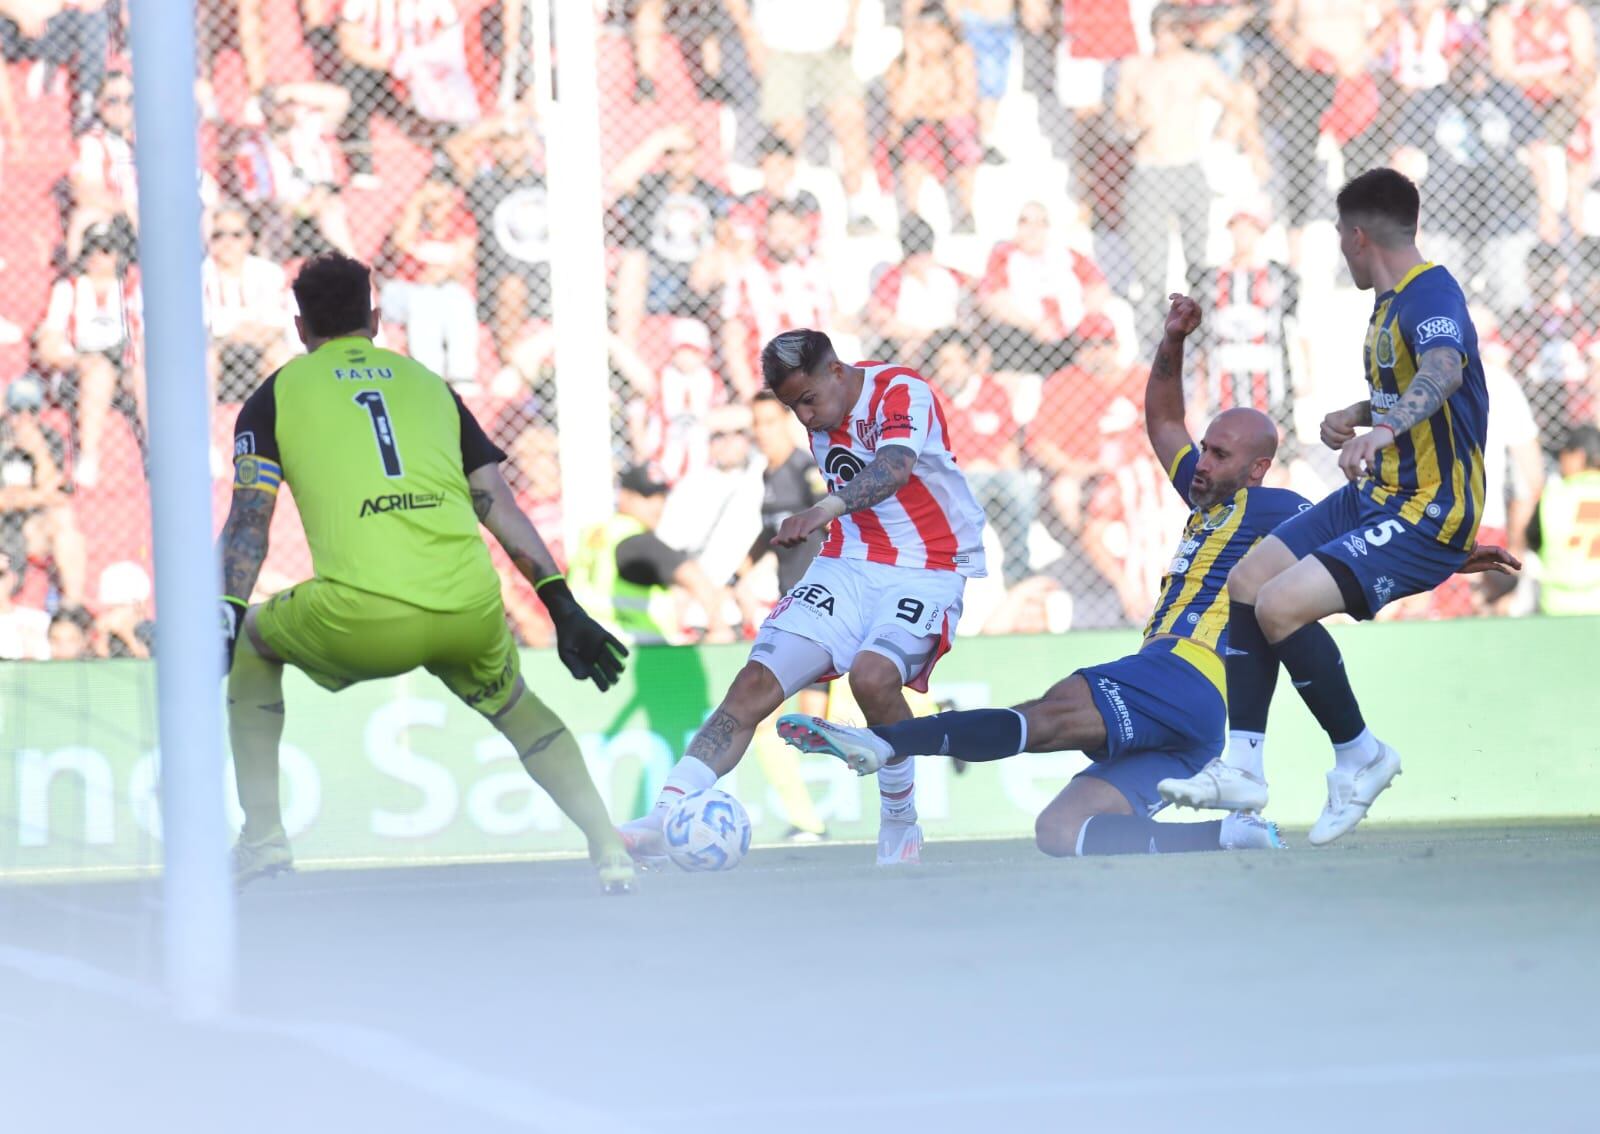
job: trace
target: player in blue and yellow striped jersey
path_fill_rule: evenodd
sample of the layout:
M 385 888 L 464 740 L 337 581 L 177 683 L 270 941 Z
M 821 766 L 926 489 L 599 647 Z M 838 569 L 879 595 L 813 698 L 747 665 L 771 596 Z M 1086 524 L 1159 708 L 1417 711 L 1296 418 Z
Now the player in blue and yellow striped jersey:
M 1484 503 L 1484 451 L 1488 401 L 1475 330 L 1462 291 L 1448 270 L 1424 260 L 1416 245 L 1420 200 L 1414 184 L 1393 169 L 1373 169 L 1350 180 L 1336 197 L 1341 248 L 1356 286 L 1378 292 L 1362 356 L 1370 396 L 1323 419 L 1322 440 L 1336 451 L 1348 484 L 1271 533 L 1232 570 L 1228 586 L 1232 601 L 1227 662 L 1231 720 L 1227 756 L 1195 777 L 1159 785 L 1163 798 L 1196 806 L 1260 808 L 1267 802 L 1262 760 L 1267 713 L 1280 661 L 1335 747 L 1335 768 L 1328 773 L 1328 802 L 1309 835 L 1312 844 L 1323 845 L 1353 828 L 1401 769 L 1398 753 L 1367 730 L 1337 647 L 1318 620 L 1337 612 L 1368 620 L 1393 599 L 1430 590 L 1453 573 L 1520 566 L 1499 548 L 1477 548 L 1474 542 Z
M 1234 408 L 1213 419 L 1198 447 L 1185 428 L 1181 370 L 1184 342 L 1200 325 L 1200 307 L 1187 297 L 1175 296 L 1146 389 L 1146 426 L 1153 448 L 1191 511 L 1137 653 L 1107 664 L 1082 669 L 1052 686 L 1043 697 L 1012 708 L 950 712 L 859 730 L 799 714 L 780 718 L 779 735 L 803 750 L 827 752 L 867 775 L 892 756 L 936 754 L 983 762 L 1027 752 L 1082 750 L 1093 760 L 1041 813 L 1035 826 L 1038 846 L 1056 856 L 1205 850 L 1280 846 L 1275 827 L 1246 812 L 1203 823 L 1157 823 L 1150 818 L 1165 805 L 1157 791 L 1158 781 L 1195 774 L 1221 753 L 1226 730 L 1225 665 L 1229 624 L 1227 578 L 1253 545 L 1310 503 L 1293 492 L 1261 486 L 1277 449 L 1277 428 L 1267 416 L 1252 409 Z

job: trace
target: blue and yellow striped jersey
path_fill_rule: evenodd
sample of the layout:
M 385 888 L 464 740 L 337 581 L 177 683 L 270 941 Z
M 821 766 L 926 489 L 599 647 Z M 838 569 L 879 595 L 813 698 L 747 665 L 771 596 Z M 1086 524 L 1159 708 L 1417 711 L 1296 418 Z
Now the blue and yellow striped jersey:
M 1450 548 L 1471 549 L 1485 501 L 1484 454 L 1488 399 L 1476 333 L 1461 289 L 1447 269 L 1427 262 L 1409 271 L 1393 289 L 1378 296 L 1365 340 L 1364 367 L 1372 392 L 1372 423 L 1381 425 L 1388 411 L 1397 405 L 1415 376 L 1418 361 L 1426 350 L 1452 346 L 1463 358 L 1464 382 L 1435 415 L 1396 438 L 1396 443 L 1382 452 L 1376 477 L 1362 478 L 1357 490 L 1374 502 L 1396 508 L 1401 519 Z
M 1182 539 L 1162 580 L 1160 597 L 1145 628 L 1146 639 L 1187 639 L 1222 657 L 1225 653 L 1228 611 L 1227 574 L 1259 540 L 1272 532 L 1280 523 L 1311 506 L 1307 499 L 1292 491 L 1265 487 L 1245 487 L 1228 500 L 1205 509 L 1194 507 L 1185 526 Z M 1190 485 L 1201 454 L 1192 443 L 1181 449 L 1166 472 L 1185 503 L 1190 503 Z

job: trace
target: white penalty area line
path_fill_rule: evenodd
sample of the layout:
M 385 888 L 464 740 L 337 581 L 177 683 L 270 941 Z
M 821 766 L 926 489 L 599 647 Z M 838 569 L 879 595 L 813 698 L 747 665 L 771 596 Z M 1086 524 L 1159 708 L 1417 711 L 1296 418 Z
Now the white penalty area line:
M 416 1045 L 404 1037 L 370 1027 L 332 1022 L 280 1020 L 229 1014 L 221 1019 L 187 1026 L 287 1040 L 393 1083 L 469 1111 L 542 1134 L 567 1134 L 580 1130 L 590 1134 L 654 1134 L 636 1119 L 621 1118 L 517 1081 L 489 1074 Z M 156 989 L 68 957 L 0 944 L 0 967 L 39 982 L 67 987 L 143 1011 L 166 1014 L 168 1002 Z
M 1500 1059 L 1424 1061 L 1383 1065 L 1340 1065 L 1299 1070 L 1202 1073 L 1178 1075 L 1113 1077 L 1088 1081 L 1000 1085 L 893 1092 L 851 1092 L 742 1100 L 703 1098 L 691 1108 L 652 1108 L 648 1117 L 665 1120 L 714 1117 L 747 1118 L 757 1114 L 818 1114 L 875 1111 L 917 1114 L 939 1106 L 989 1104 L 1024 1101 L 1048 1102 L 1098 1098 L 1115 1099 L 1181 1094 L 1214 1099 L 1217 1091 L 1251 1091 L 1313 1087 L 1406 1085 L 1488 1077 L 1506 1079 L 1592 1074 L 1600 1070 L 1600 1051 Z

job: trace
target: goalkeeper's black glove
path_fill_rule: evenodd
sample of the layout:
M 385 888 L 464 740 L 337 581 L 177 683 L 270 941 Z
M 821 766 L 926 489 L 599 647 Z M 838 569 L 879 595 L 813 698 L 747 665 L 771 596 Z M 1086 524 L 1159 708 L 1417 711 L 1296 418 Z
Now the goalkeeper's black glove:
M 222 633 L 226 659 L 225 674 L 231 670 L 239 635 L 242 633 L 243 621 L 248 608 L 244 601 L 225 595 L 219 602 L 220 612 L 220 628 Z
M 545 605 L 556 629 L 558 655 L 573 676 L 579 680 L 592 679 L 602 692 L 617 683 L 624 668 L 623 660 L 628 654 L 627 648 L 590 616 L 574 598 L 564 578 L 558 576 L 536 587 L 536 592 Z

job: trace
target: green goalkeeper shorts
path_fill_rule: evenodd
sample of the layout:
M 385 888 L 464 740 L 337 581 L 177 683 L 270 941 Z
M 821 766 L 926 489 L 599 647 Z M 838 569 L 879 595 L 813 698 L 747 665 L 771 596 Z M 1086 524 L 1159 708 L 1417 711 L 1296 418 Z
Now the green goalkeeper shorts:
M 258 609 L 256 626 L 265 645 L 281 659 L 301 669 L 318 684 L 335 691 L 364 680 L 397 675 L 421 667 L 439 677 L 449 689 L 478 711 L 491 717 L 505 707 L 520 674 L 519 657 L 498 596 L 476 607 L 454 612 L 433 611 L 324 579 L 311 579 L 279 593 Z

